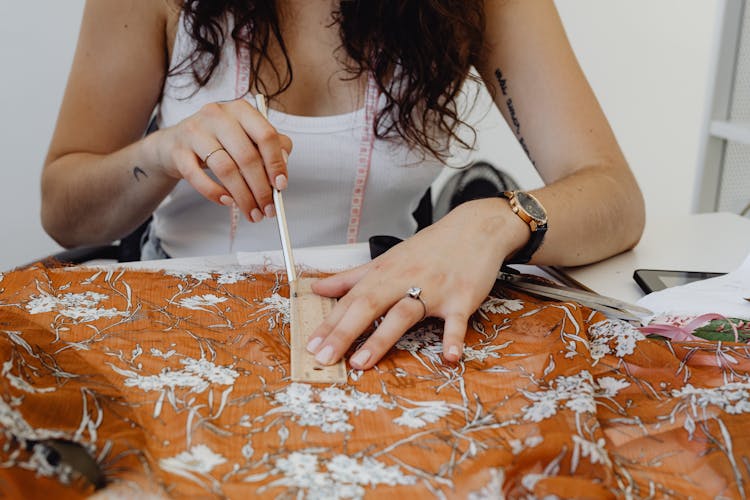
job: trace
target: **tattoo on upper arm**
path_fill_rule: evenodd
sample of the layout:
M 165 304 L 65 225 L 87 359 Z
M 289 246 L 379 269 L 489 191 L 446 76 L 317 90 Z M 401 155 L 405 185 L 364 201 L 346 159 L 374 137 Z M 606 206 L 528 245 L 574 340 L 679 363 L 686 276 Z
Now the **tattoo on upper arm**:
M 136 181 L 140 182 L 140 176 L 143 176 L 144 178 L 148 178 L 148 174 L 142 169 L 137 166 L 133 168 L 133 175 L 136 180 Z
M 536 166 L 535 162 L 530 153 L 529 149 L 521 132 L 521 125 L 512 99 L 509 94 L 507 80 L 503 75 L 499 68 L 495 70 L 495 75 L 502 93 L 505 98 L 505 101 L 514 132 L 522 148 L 533 165 Z

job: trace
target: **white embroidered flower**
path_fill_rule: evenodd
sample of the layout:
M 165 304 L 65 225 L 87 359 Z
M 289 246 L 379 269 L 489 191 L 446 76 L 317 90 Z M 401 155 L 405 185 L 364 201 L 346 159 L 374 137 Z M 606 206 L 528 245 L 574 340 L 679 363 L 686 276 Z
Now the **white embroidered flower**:
M 289 408 L 297 408 L 311 403 L 314 395 L 312 385 L 297 383 L 293 383 L 288 385 L 285 390 L 276 394 L 275 399 L 278 402 Z
M 481 490 L 469 493 L 467 500 L 504 500 L 505 498 L 503 488 L 505 481 L 505 472 L 503 468 L 489 468 L 490 479 L 486 485 Z
M 193 310 L 198 310 L 209 311 L 208 307 L 214 307 L 218 304 L 229 300 L 225 297 L 219 297 L 213 294 L 207 294 L 205 295 L 198 295 L 181 299 L 179 302 L 180 306 Z
M 282 296 L 275 292 L 271 297 L 267 297 L 262 300 L 264 307 L 258 310 L 258 313 L 271 313 L 269 320 L 269 328 L 275 328 L 276 324 L 280 319 L 282 324 L 290 324 L 291 320 L 291 302 L 289 298 Z
M 584 370 L 573 376 L 559 376 L 550 382 L 547 390 L 533 392 L 521 390 L 525 397 L 532 401 L 532 405 L 523 408 L 524 419 L 539 422 L 554 415 L 563 407 L 578 413 L 596 413 L 596 398 L 611 398 L 616 396 L 621 390 L 631 385 L 628 381 L 605 376 L 595 381 L 588 371 Z
M 527 438 L 523 442 L 519 439 L 514 439 L 507 442 L 511 447 L 511 451 L 513 455 L 517 455 L 526 449 L 534 448 L 543 442 L 543 438 L 540 436 L 531 436 Z
M 608 354 L 612 354 L 611 343 L 616 341 L 615 356 L 622 358 L 633 353 L 638 342 L 645 339 L 644 335 L 632 325 L 624 321 L 609 319 L 593 324 L 589 329 L 590 340 L 589 345 L 590 353 L 595 363 Z
M 484 362 L 489 358 L 497 359 L 501 357 L 498 352 L 506 347 L 511 343 L 506 343 L 502 345 L 493 345 L 483 346 L 482 348 L 478 349 L 468 346 L 465 347 L 463 353 L 463 360 L 466 362 L 475 360 L 480 362 Z
M 321 390 L 313 389 L 309 384 L 292 383 L 283 390 L 278 392 L 274 396 L 275 402 L 282 406 L 271 411 L 272 413 L 285 412 L 291 413 L 297 423 L 302 426 L 315 426 L 328 433 L 345 432 L 354 429 L 349 422 L 350 413 L 357 414 L 361 411 L 375 411 L 379 408 L 389 408 L 388 404 L 384 403 L 380 395 L 363 393 L 351 388 L 344 390 L 332 387 Z
M 178 278 L 182 280 L 187 280 L 189 277 L 199 282 L 201 282 L 212 279 L 212 274 L 207 272 L 197 272 L 195 273 L 183 272 L 175 270 L 169 270 L 165 271 L 166 275 Z
M 206 379 L 211 383 L 223 385 L 233 385 L 239 373 L 229 367 L 223 366 L 219 366 L 205 359 L 197 359 L 187 358 L 180 360 L 180 364 L 186 365 L 184 371 L 196 374 Z
M 441 344 L 440 335 L 443 333 L 433 325 L 429 325 L 409 331 L 403 335 L 395 345 L 396 349 L 412 352 L 417 352 L 421 349 L 436 345 L 437 343 Z
M 125 387 L 137 387 L 146 392 L 155 391 L 160 391 L 166 388 L 192 388 L 194 392 L 201 393 L 207 389 L 209 384 L 199 376 L 188 374 L 181 370 L 177 371 L 171 371 L 166 367 L 159 375 L 142 376 L 130 371 L 121 371 L 114 369 L 123 375 L 130 376 L 124 380 Z
M 500 314 L 508 314 L 512 312 L 522 310 L 524 306 L 523 301 L 516 299 L 505 299 L 494 297 L 488 297 L 486 301 L 480 306 L 479 310 L 480 314 L 484 319 L 489 320 L 485 313 Z
M 416 352 L 422 347 L 422 343 L 418 339 L 414 338 L 406 338 L 406 335 L 396 343 L 395 347 L 400 350 L 403 350 L 411 352 Z
M 174 277 L 184 280 L 189 276 L 189 273 L 182 272 L 175 270 L 166 270 L 164 275 Z
M 353 390 L 347 394 L 344 390 L 333 387 L 329 387 L 320 392 L 320 399 L 323 404 L 332 407 L 339 407 L 348 412 L 358 412 L 362 410 L 375 411 L 384 404 L 380 395 L 361 392 Z
M 299 486 L 305 486 L 302 483 L 308 478 L 316 473 L 318 468 L 318 459 L 315 455 L 297 452 L 293 452 L 286 457 L 278 459 L 275 464 L 277 471 L 285 474 L 288 478 L 293 480 Z
M 172 370 L 166 366 L 158 375 L 140 375 L 133 371 L 120 369 L 110 364 L 114 371 L 126 377 L 123 383 L 128 387 L 137 387 L 146 392 L 153 391 L 161 391 L 165 389 L 187 388 L 196 393 L 202 393 L 212 384 L 233 385 L 239 373 L 229 367 L 219 366 L 205 359 L 196 360 L 191 358 L 179 360 L 186 368 L 179 370 Z
M 524 420 L 529 420 L 533 422 L 539 422 L 553 416 L 557 413 L 557 399 L 553 393 L 546 393 L 535 398 L 533 404 L 523 408 L 524 416 Z
M 244 273 L 236 271 L 226 272 L 218 274 L 217 283 L 220 284 L 234 284 L 238 282 L 247 280 L 248 276 Z
M 393 422 L 398 425 L 407 427 L 414 428 L 414 429 L 423 427 L 427 424 L 425 421 L 417 416 L 412 412 L 406 409 L 401 416 L 394 419 L 393 418 Z
M 540 480 L 544 479 L 548 475 L 544 474 L 530 473 L 532 474 L 526 474 L 521 481 L 523 486 L 529 491 L 533 491 L 536 485 Z
M 356 459 L 343 455 L 336 455 L 325 465 L 332 477 L 337 483 L 346 483 L 358 485 L 363 485 L 376 486 L 382 484 L 390 486 L 412 484 L 416 483 L 416 478 L 412 476 L 404 476 L 398 466 L 388 466 L 370 457 L 364 457 L 360 464 Z
M 375 487 L 381 485 L 395 486 L 400 485 L 412 485 L 416 483 L 417 477 L 403 474 L 398 466 L 388 466 L 372 458 L 364 457 L 361 462 L 345 455 L 338 455 L 321 464 L 328 470 L 319 470 L 320 460 L 316 455 L 310 453 L 294 452 L 285 457 L 277 459 L 273 470 L 273 474 L 283 474 L 283 477 L 273 482 L 270 486 L 283 486 L 294 487 L 306 490 L 300 497 L 311 499 L 329 499 L 362 498 L 366 492 L 363 486 Z
M 68 293 L 55 296 L 44 292 L 39 296 L 33 295 L 25 307 L 32 314 L 48 313 L 54 311 L 77 322 L 89 322 L 98 320 L 102 318 L 111 318 L 119 316 L 127 316 L 127 312 L 119 311 L 114 308 L 106 309 L 97 307 L 101 301 L 110 298 L 106 295 L 89 291 L 82 293 Z
M 611 377 L 601 377 L 596 381 L 601 390 L 597 392 L 597 396 L 610 398 L 616 396 L 619 392 L 621 390 L 631 385 L 630 383 L 624 380 Z
M 604 438 L 600 438 L 595 442 L 584 439 L 579 436 L 574 434 L 572 437 L 574 443 L 574 447 L 572 459 L 573 469 L 576 470 L 579 457 L 588 458 L 592 464 L 600 464 L 608 466 L 611 466 L 611 462 L 606 449 L 606 443 Z
M 689 383 L 680 389 L 672 391 L 672 396 L 678 398 L 683 398 L 687 399 L 693 408 L 699 407 L 704 409 L 710 406 L 715 406 L 729 414 L 733 414 L 750 413 L 750 383 L 735 382 L 714 388 L 696 388 Z
M 226 458 L 214 452 L 207 446 L 202 444 L 194 446 L 189 450 L 181 453 L 174 457 L 164 458 L 159 461 L 160 468 L 173 473 L 188 472 L 197 472 L 203 474 L 208 474 L 217 466 L 227 462 Z
M 166 360 L 176 354 L 176 352 L 174 349 L 170 350 L 165 353 L 160 350 L 155 348 L 151 348 L 150 350 L 150 354 L 155 357 L 158 357 Z
M 253 456 L 255 451 L 253 447 L 251 442 L 249 442 L 243 446 L 241 450 L 241 453 L 244 458 L 248 460 Z
M 565 403 L 565 407 L 574 411 L 577 413 L 595 413 L 596 409 L 594 398 L 587 395 L 583 394 L 584 395 L 577 396 L 570 399 Z
M 398 425 L 405 426 L 412 428 L 419 428 L 423 427 L 429 423 L 434 423 L 449 414 L 451 410 L 443 401 L 433 401 L 431 402 L 421 402 L 419 407 L 416 408 L 404 409 L 402 415 L 392 421 Z
M 578 413 L 595 411 L 594 392 L 594 379 L 588 371 L 584 370 L 574 376 L 559 376 L 550 382 L 548 390 L 535 392 L 521 391 L 527 399 L 532 400 L 532 404 L 523 408 L 524 419 L 535 422 L 539 422 L 556 414 L 561 405 L 566 407 Z

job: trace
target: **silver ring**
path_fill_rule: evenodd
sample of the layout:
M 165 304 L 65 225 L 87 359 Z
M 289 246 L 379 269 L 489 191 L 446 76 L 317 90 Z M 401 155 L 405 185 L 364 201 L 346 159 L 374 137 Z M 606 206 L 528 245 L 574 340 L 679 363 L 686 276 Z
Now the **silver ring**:
M 211 156 L 220 151 L 224 151 L 226 150 L 222 147 L 220 147 L 210 152 L 203 160 L 203 164 L 205 165 L 208 163 L 207 162 Z
M 418 300 L 422 306 L 423 310 L 423 314 L 419 321 L 421 321 L 426 318 L 426 314 L 427 310 L 426 304 L 421 297 L 422 289 L 418 287 L 413 286 L 408 289 L 405 296 L 409 298 Z

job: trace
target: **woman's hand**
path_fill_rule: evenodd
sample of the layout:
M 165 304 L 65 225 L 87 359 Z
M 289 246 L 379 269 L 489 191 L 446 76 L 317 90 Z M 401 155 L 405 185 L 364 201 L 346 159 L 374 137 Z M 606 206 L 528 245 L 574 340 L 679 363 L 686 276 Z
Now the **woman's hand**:
M 357 369 L 368 369 L 378 362 L 409 328 L 426 316 L 444 318 L 443 356 L 448 362 L 456 362 L 461 358 L 468 320 L 491 290 L 503 260 L 525 244 L 530 235 L 528 227 L 510 209 L 506 200 L 493 198 L 469 202 L 459 206 L 438 222 L 398 245 L 371 262 L 348 271 L 317 281 L 313 286 L 313 291 L 323 296 L 342 297 L 329 315 L 313 334 L 307 348 L 316 355 L 316 360 L 325 365 L 334 363 L 344 355 L 354 341 L 378 318 L 385 316 L 374 332 L 348 362 Z M 406 294 L 411 287 L 420 287 L 423 304 Z
M 264 216 L 273 217 L 275 213 L 272 195 L 272 187 L 282 190 L 286 188 L 288 180 L 286 158 L 292 147 L 290 138 L 281 134 L 250 104 L 244 98 L 232 101 L 208 104 L 199 111 L 176 125 L 153 134 L 159 161 L 166 175 L 173 178 L 187 180 L 203 197 L 220 204 L 231 207 L 234 202 L 250 221 L 259 222 Z M 210 169 L 221 183 L 215 182 L 203 169 Z

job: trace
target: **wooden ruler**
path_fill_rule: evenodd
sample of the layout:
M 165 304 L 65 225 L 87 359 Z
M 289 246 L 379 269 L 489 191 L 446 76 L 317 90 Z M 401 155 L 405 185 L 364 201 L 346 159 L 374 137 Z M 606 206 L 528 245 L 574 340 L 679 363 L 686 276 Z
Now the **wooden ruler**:
M 306 349 L 310 336 L 332 309 L 337 300 L 320 296 L 311 291 L 311 284 L 315 279 L 308 278 L 296 279 L 291 284 L 290 296 L 291 316 L 291 380 L 297 382 L 322 383 L 347 383 L 347 373 L 345 364 L 343 360 L 333 365 L 326 366 L 320 365 Z

